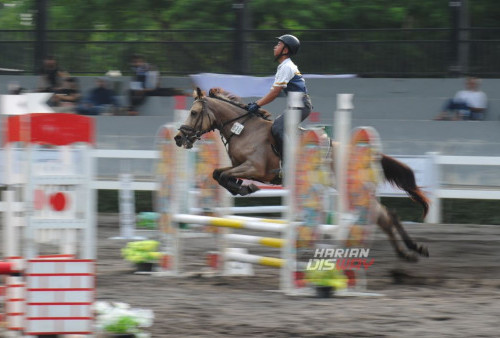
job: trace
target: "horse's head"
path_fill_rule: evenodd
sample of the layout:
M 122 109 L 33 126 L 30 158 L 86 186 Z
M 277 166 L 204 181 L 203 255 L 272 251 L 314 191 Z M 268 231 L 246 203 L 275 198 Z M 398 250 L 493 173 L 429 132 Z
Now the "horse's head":
M 181 147 L 183 146 L 187 149 L 192 148 L 194 143 L 204 134 L 214 129 L 215 119 L 213 114 L 207 106 L 207 99 L 199 87 L 192 93 L 195 100 L 191 108 L 188 116 L 183 125 L 179 128 L 179 132 L 174 138 L 177 146 Z

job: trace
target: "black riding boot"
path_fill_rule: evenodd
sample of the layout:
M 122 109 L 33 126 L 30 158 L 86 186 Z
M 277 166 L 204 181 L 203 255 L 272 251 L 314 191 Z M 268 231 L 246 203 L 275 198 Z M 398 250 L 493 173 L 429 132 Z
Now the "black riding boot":
M 281 160 L 282 162 L 283 160 L 284 155 L 283 152 L 283 136 L 282 134 L 278 132 L 274 132 L 274 129 L 272 133 L 275 141 L 275 149 L 279 156 Z

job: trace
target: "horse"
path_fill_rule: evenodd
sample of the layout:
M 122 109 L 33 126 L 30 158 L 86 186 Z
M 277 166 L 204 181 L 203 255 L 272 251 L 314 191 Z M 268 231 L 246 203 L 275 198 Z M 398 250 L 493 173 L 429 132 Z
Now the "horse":
M 224 143 L 232 166 L 215 169 L 212 175 L 215 180 L 233 195 L 248 195 L 260 189 L 253 184 L 243 184 L 242 178 L 264 183 L 281 184 L 280 157 L 274 149 L 275 142 L 271 132 L 272 123 L 269 112 L 261 108 L 257 115 L 253 115 L 248 112 L 245 105 L 241 99 L 220 88 L 211 88 L 207 97 L 199 87 L 193 93 L 194 100 L 188 116 L 174 138 L 177 146 L 189 149 L 204 134 L 218 129 Z M 413 241 L 403 228 L 395 212 L 378 203 L 377 208 L 377 225 L 387 234 L 394 249 L 399 257 L 408 261 L 414 262 L 418 261 L 418 255 L 428 257 L 429 253 L 426 247 Z M 385 180 L 397 187 L 405 191 L 412 200 L 422 206 L 424 218 L 429 208 L 429 201 L 422 190 L 416 185 L 414 173 L 411 168 L 399 161 L 382 153 L 380 159 Z M 243 130 L 235 130 L 232 125 L 236 122 L 243 126 Z M 406 247 L 407 251 L 397 238 L 398 233 Z

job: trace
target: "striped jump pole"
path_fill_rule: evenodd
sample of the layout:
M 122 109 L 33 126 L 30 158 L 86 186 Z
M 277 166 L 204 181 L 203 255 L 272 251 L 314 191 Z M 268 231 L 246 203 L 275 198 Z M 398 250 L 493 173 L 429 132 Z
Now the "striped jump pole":
M 249 244 L 253 244 L 271 247 L 279 248 L 283 247 L 284 240 L 280 238 L 266 237 L 248 235 L 238 234 L 225 234 L 225 239 L 232 242 L 236 242 Z
M 279 268 L 282 269 L 285 264 L 285 260 L 280 258 L 261 256 L 229 251 L 224 253 L 225 259 L 230 260 L 260 265 Z
M 286 224 L 286 221 L 282 219 L 277 219 L 261 218 L 244 216 L 234 215 L 228 215 L 230 216 L 225 216 L 230 219 L 243 220 L 261 222 L 265 223 L 269 223 Z M 330 234 L 335 231 L 339 230 L 339 226 L 334 224 L 320 224 L 319 226 L 322 233 L 325 234 Z
M 281 232 L 286 231 L 287 227 L 283 224 L 273 223 L 254 221 L 249 221 L 233 219 L 229 219 L 220 217 L 214 217 L 198 215 L 182 214 L 177 214 L 172 216 L 172 221 L 178 223 L 187 223 L 200 224 L 209 226 L 224 227 L 228 228 L 245 229 L 263 231 L 268 231 Z
M 232 207 L 226 207 L 216 208 L 216 212 L 222 214 L 257 214 L 282 213 L 286 212 L 286 206 L 244 206 L 238 207 L 234 206 Z M 201 208 L 190 208 L 189 211 L 195 214 L 201 214 L 204 210 Z

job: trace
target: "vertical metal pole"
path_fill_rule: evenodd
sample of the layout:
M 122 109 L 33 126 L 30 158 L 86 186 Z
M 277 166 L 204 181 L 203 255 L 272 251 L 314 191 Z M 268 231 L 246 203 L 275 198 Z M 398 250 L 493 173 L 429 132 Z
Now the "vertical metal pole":
M 8 257 L 19 256 L 19 250 L 18 248 L 20 240 L 18 231 L 17 227 L 17 223 L 15 220 L 14 204 L 15 202 L 15 192 L 12 190 L 7 190 L 2 192 L 2 199 L 4 203 L 5 208 L 3 212 L 3 256 Z
M 296 220 L 295 199 L 296 166 L 298 146 L 298 127 L 300 110 L 304 104 L 302 100 L 303 94 L 296 92 L 290 92 L 288 95 L 288 106 L 285 115 L 285 140 L 283 140 L 284 146 L 284 186 L 288 193 L 285 199 L 288 208 L 286 214 L 286 230 L 283 234 L 284 242 L 282 249 L 282 257 L 284 262 L 281 269 L 280 284 L 280 289 L 286 293 L 292 292 L 294 288 L 294 272 L 297 271 L 296 264 L 296 229 L 297 225 Z
M 93 149 L 88 145 L 84 145 L 82 149 L 84 156 L 85 167 L 84 174 L 86 178 L 86 183 L 84 184 L 85 194 L 87 197 L 87 204 L 85 210 L 86 227 L 84 231 L 85 240 L 84 241 L 85 249 L 83 258 L 92 259 L 97 259 L 97 246 L 96 248 L 97 240 L 97 221 L 96 217 L 97 213 L 97 189 L 92 189 L 92 183 L 95 179 L 96 165 L 95 157 L 91 154 Z
M 183 253 L 182 244 L 182 240 L 180 236 L 180 223 L 173 220 L 176 215 L 180 213 L 182 208 L 181 205 L 183 196 L 188 196 L 183 192 L 188 191 L 187 177 L 188 159 L 189 152 L 182 148 L 175 147 L 174 154 L 172 154 L 175 158 L 175 175 L 176 179 L 174 183 L 174 192 L 171 203 L 171 232 L 168 238 L 167 246 L 171 248 L 170 251 L 172 260 L 171 271 L 174 275 L 179 275 L 181 272 L 182 257 Z
M 460 75 L 461 71 L 458 61 L 459 49 L 460 40 L 459 42 L 460 26 L 460 12 L 462 4 L 462 0 L 450 0 L 449 3 L 450 10 L 451 24 L 449 59 L 449 71 L 451 75 Z
M 437 224 L 441 223 L 441 200 L 439 195 L 440 193 L 440 183 L 441 177 L 440 166 L 438 160 L 439 153 L 435 152 L 430 152 L 426 154 L 429 156 L 430 166 L 429 164 L 430 170 L 431 180 L 430 189 L 431 187 L 430 196 L 430 203 L 429 212 L 426 218 L 426 222 L 433 224 Z
M 349 149 L 349 137 L 351 126 L 351 111 L 353 108 L 352 99 L 354 94 L 337 94 L 337 110 L 334 114 L 334 124 L 336 146 L 335 157 L 335 177 L 338 196 L 337 201 L 337 223 L 341 225 L 341 220 L 347 212 L 346 199 L 346 185 L 347 157 Z
M 37 74 L 42 67 L 44 58 L 47 56 L 46 36 L 47 24 L 47 14 L 48 0 L 36 0 L 35 3 L 35 37 L 34 60 L 34 69 L 33 73 Z
M 247 0 L 236 0 L 232 6 L 235 12 L 235 27 L 233 61 L 234 59 L 234 72 L 240 74 L 248 74 L 248 59 L 246 47 L 246 31 L 248 28 L 248 11 Z
M 469 13 L 468 0 L 462 0 L 462 6 L 460 7 L 459 22 L 460 31 L 459 34 L 458 62 L 458 64 L 461 70 L 462 74 L 467 74 L 469 70 L 469 53 L 470 45 L 469 41 L 470 37 L 470 30 Z
M 35 236 L 35 231 L 32 224 L 33 212 L 34 178 L 33 173 L 33 146 L 29 143 L 25 144 L 26 172 L 26 185 L 23 194 L 25 222 L 24 229 L 24 236 L 22 245 L 24 246 L 23 254 L 26 260 L 34 258 L 38 252 L 38 245 Z

